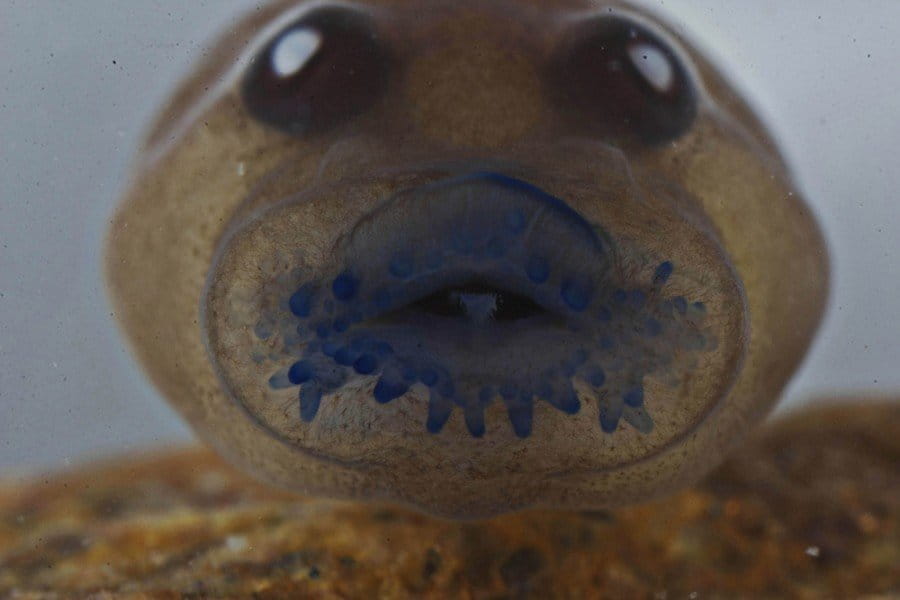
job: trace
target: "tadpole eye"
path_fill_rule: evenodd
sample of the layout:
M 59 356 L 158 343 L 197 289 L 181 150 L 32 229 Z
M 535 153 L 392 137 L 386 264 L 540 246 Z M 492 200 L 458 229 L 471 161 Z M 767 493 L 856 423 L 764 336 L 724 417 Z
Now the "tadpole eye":
M 661 143 L 678 137 L 690 127 L 696 115 L 696 92 L 689 74 L 671 47 L 657 35 L 638 23 L 621 17 L 603 16 L 584 20 L 566 34 L 551 61 L 548 79 L 552 85 L 551 93 L 563 109 L 580 127 L 594 134 L 606 137 L 634 136 L 646 143 Z
M 256 119 L 291 134 L 305 134 L 327 129 L 370 107 L 384 89 L 388 71 L 388 55 L 378 38 L 374 25 L 368 15 L 352 8 L 335 6 L 315 9 L 280 31 L 255 58 L 244 77 L 242 93 L 246 108 Z

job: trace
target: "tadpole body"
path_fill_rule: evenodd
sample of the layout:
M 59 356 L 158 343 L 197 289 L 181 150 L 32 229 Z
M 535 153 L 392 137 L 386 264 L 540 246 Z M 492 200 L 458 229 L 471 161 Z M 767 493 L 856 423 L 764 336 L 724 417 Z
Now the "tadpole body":
M 473 518 L 527 507 L 594 508 L 638 501 L 691 482 L 717 464 L 767 412 L 805 352 L 820 319 L 827 291 L 827 258 L 820 232 L 767 130 L 711 63 L 662 22 L 625 2 L 583 2 L 384 0 L 357 4 L 274 2 L 248 16 L 177 89 L 147 138 L 130 188 L 110 225 L 106 254 L 107 276 L 117 318 L 150 378 L 200 435 L 233 462 L 271 483 L 307 493 L 404 503 L 443 516 Z

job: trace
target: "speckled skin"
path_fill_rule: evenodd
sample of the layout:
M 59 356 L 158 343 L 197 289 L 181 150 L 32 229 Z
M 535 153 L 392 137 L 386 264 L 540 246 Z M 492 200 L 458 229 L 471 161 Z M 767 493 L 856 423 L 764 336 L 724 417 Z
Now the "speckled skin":
M 235 463 L 263 480 L 304 492 L 347 498 L 399 501 L 444 516 L 478 517 L 530 506 L 590 508 L 628 503 L 665 493 L 706 473 L 765 415 L 806 350 L 821 316 L 827 290 L 827 258 L 820 232 L 763 125 L 703 57 L 671 31 L 665 33 L 685 59 L 702 97 L 692 128 L 674 142 L 653 146 L 624 141 L 610 145 L 584 139 L 553 103 L 542 80 L 542 65 L 570 21 L 608 7 L 660 29 L 657 20 L 624 3 L 552 2 L 474 3 L 382 1 L 369 3 L 383 39 L 388 40 L 401 71 L 378 104 L 338 127 L 313 136 L 289 136 L 253 121 L 243 105 L 237 86 L 241 66 L 282 14 L 297 10 L 298 2 L 277 2 L 257 10 L 219 41 L 207 60 L 181 85 L 149 134 L 130 189 L 112 220 L 107 247 L 107 275 L 118 318 L 148 376 L 204 439 Z M 247 354 L 227 312 L 268 273 L 282 249 L 294 245 L 309 266 L 327 264 L 333 241 L 385 196 L 418 180 L 403 167 L 450 160 L 502 160 L 526 165 L 530 180 L 565 199 L 590 222 L 600 222 L 628 248 L 628 257 L 672 258 L 681 268 L 672 285 L 686 293 L 702 288 L 720 345 L 671 391 L 648 384 L 647 405 L 657 411 L 656 427 L 649 435 L 621 426 L 612 436 L 599 431 L 593 409 L 572 417 L 536 407 L 534 435 L 522 440 L 499 428 L 477 441 L 466 436 L 458 417 L 437 437 L 422 430 L 423 399 L 414 391 L 387 407 L 374 405 L 365 390 L 341 391 L 331 400 L 327 423 L 345 413 L 347 427 L 305 428 L 291 415 L 261 414 L 266 399 L 232 375 Z

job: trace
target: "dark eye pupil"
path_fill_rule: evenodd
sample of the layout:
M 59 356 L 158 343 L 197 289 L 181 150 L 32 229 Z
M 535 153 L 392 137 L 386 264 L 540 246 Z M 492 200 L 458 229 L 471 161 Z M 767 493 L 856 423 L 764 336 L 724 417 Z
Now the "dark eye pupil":
M 644 142 L 657 143 L 676 138 L 689 128 L 696 115 L 696 94 L 689 75 L 671 48 L 658 36 L 639 24 L 617 17 L 599 17 L 583 22 L 570 31 L 552 60 L 550 75 L 554 94 L 566 111 L 582 128 L 602 136 L 635 135 Z
M 369 108 L 384 89 L 387 72 L 387 56 L 377 37 L 372 23 L 368 16 L 358 11 L 341 7 L 326 7 L 312 11 L 284 29 L 260 52 L 246 73 L 243 85 L 243 98 L 248 111 L 259 120 L 289 133 L 305 134 L 327 129 Z

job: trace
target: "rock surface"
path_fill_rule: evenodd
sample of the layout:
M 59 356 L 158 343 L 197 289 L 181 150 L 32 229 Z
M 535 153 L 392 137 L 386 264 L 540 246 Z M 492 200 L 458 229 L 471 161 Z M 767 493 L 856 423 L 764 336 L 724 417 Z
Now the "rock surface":
M 422 598 L 757 598 L 900 597 L 900 404 L 845 404 L 796 415 L 769 427 L 701 485 L 653 503 L 618 510 L 575 513 L 528 511 L 483 522 L 438 521 L 403 509 L 300 498 L 258 485 L 203 449 L 185 449 L 148 457 L 131 457 L 27 482 L 10 482 L 0 487 L 0 597 L 95 597 Z

